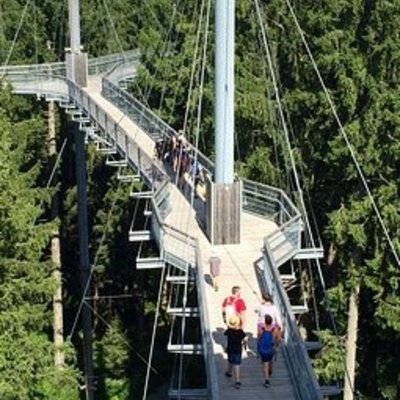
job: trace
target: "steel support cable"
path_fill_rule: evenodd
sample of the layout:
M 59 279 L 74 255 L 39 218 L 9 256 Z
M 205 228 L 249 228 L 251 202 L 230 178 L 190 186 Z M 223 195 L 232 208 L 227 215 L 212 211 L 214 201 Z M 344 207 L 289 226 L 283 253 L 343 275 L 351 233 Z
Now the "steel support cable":
M 163 59 L 169 48 L 170 42 L 170 38 L 177 9 L 178 6 L 180 1 L 178 1 L 177 5 L 173 4 L 173 11 L 167 33 L 165 35 L 165 39 L 162 43 L 162 40 L 164 37 L 160 37 L 155 47 L 156 48 L 160 47 L 162 48 L 162 52 L 161 53 Z M 153 89 L 153 82 L 148 82 L 144 90 L 146 101 L 147 102 Z M 152 76 L 154 78 L 159 70 L 156 67 L 155 72 Z M 166 86 L 167 82 L 164 83 L 164 89 Z M 161 30 L 164 30 L 163 26 Z
M 117 331 L 114 328 L 103 316 L 88 303 L 85 298 L 84 303 L 84 305 L 90 309 L 93 313 L 95 315 L 112 331 L 118 335 L 122 340 L 133 352 L 142 362 L 148 366 L 148 364 L 145 358 L 133 348 L 131 344 L 126 340 L 126 338 Z M 151 370 L 158 375 L 160 375 L 159 373 L 154 367 L 150 366 Z
M 46 184 L 45 188 L 48 190 L 52 184 L 53 179 L 55 175 L 65 149 L 68 139 L 69 138 L 65 138 L 63 142 L 59 152 Z M 41 200 L 39 204 L 39 208 L 41 209 L 43 205 L 44 201 L 45 200 Z M 34 225 L 37 221 L 38 217 L 35 217 L 33 223 Z
M 172 96 L 171 105 L 172 103 L 171 109 L 174 109 L 176 105 L 177 101 L 178 93 L 179 89 L 179 85 L 177 85 L 173 93 L 173 98 Z M 196 3 L 195 8 L 194 6 L 193 11 L 192 20 L 195 21 L 197 16 L 199 16 L 199 20 L 200 22 L 200 18 L 199 13 L 197 9 L 198 4 L 201 4 L 200 3 Z M 179 72 L 178 79 L 178 81 L 182 81 L 182 78 L 184 69 L 182 67 Z M 200 5 L 200 14 L 202 10 Z M 193 23 L 193 25 L 198 25 L 193 22 Z M 188 137 L 190 138 L 190 134 Z M 190 114 L 190 109 L 189 112 Z
M 179 34 L 175 34 L 175 36 L 173 39 L 171 36 L 172 29 L 177 11 L 177 7 L 174 3 L 173 7 L 173 11 L 168 30 L 164 45 L 165 45 L 165 49 L 163 49 L 162 56 L 162 58 L 166 57 L 170 49 L 172 43 L 176 42 Z M 163 87 L 161 91 L 160 98 L 158 106 L 158 109 L 161 110 L 164 100 L 165 93 L 168 85 L 167 79 L 166 81 L 165 79 Z
M 275 127 L 278 128 L 278 123 L 276 114 L 274 110 L 270 106 L 270 101 L 271 97 L 269 85 L 270 84 L 266 84 L 266 90 L 267 100 L 265 106 L 266 109 L 273 128 Z M 261 38 L 257 35 L 255 35 L 255 39 L 257 42 L 257 50 L 259 54 L 263 61 L 262 63 L 263 67 L 263 75 L 265 80 L 267 81 L 267 72 L 268 68 L 265 61 L 264 56 L 263 58 L 264 53 L 261 47 L 262 43 L 262 36 Z M 273 133 L 271 136 L 273 142 L 274 154 L 275 162 L 279 171 L 281 166 L 281 161 L 278 155 L 278 145 L 282 144 L 278 140 Z M 283 150 L 283 162 L 286 170 L 288 170 L 288 161 L 285 153 Z M 282 185 L 282 179 L 279 173 L 278 175 L 278 182 L 281 187 Z M 268 124 L 266 124 L 265 128 L 268 129 Z
M 150 371 L 152 368 L 152 362 L 154 347 L 155 340 L 157 329 L 158 318 L 161 305 L 161 300 L 166 269 L 165 267 L 162 269 L 159 286 L 157 303 L 156 308 L 152 332 L 151 342 L 149 356 L 147 364 L 147 367 L 142 400 L 146 400 L 147 396 L 148 387 L 150 376 Z
M 292 149 L 285 117 L 278 87 L 271 55 L 267 37 L 261 14 L 259 3 L 259 0 L 254 0 L 260 25 L 266 54 L 269 68 L 274 89 L 280 117 L 284 134 L 284 137 L 287 145 L 296 186 L 299 196 L 300 204 L 303 211 L 303 215 L 310 237 L 313 248 L 315 244 L 308 217 L 304 201 L 303 194 Z M 323 285 L 325 287 L 324 279 L 321 270 L 319 269 L 320 278 Z
M 119 180 L 116 192 L 114 198 L 107 216 L 106 223 L 104 227 L 103 233 L 100 241 L 99 246 L 96 252 L 93 264 L 90 270 L 90 273 L 85 286 L 79 305 L 69 336 L 71 338 L 74 334 L 80 314 L 84 303 L 88 293 L 94 271 L 97 265 L 98 260 L 104 241 L 105 241 L 111 219 L 111 217 L 118 199 L 119 195 L 119 190 L 121 186 L 121 180 Z
M 197 55 L 199 47 L 200 38 L 204 11 L 205 4 L 205 0 L 202 0 L 200 8 L 200 13 L 198 26 L 196 34 L 195 47 L 191 71 L 189 88 L 188 95 L 186 103 L 186 106 L 183 127 L 183 132 L 186 133 L 190 104 L 193 88 L 194 78 L 196 69 L 197 59 Z
M 355 154 L 355 152 L 341 121 L 339 117 L 335 106 L 323 79 L 315 60 L 298 20 L 290 1 L 289 0 L 285 0 L 295 23 L 296 27 L 299 32 L 301 39 L 311 61 L 315 72 L 318 78 L 339 128 L 347 146 L 365 190 L 371 202 L 373 208 L 394 256 L 399 267 L 400 265 L 400 259 L 381 215 L 363 172 Z
M 314 240 L 308 219 L 301 188 L 297 172 L 295 161 L 292 153 L 291 148 L 286 121 L 281 102 L 273 65 L 265 29 L 262 18 L 259 4 L 259 0 L 254 0 L 261 29 L 264 44 L 271 76 L 273 82 L 277 103 L 286 142 L 288 146 L 296 185 L 298 189 L 299 197 L 307 228 L 309 230 L 311 243 L 315 246 Z M 326 302 L 328 313 L 332 323 L 335 335 L 338 336 L 337 326 L 334 318 L 329 306 L 328 298 L 325 283 L 322 272 L 321 266 L 317 258 L 316 261 L 318 267 L 318 271 Z M 349 372 L 345 365 L 346 374 L 349 378 Z M 354 394 L 354 389 L 352 386 L 351 390 Z M 344 356 L 344 351 L 341 352 Z
M 2 66 L 3 66 L 7 67 L 11 57 L 17 40 L 23 23 L 28 7 L 31 2 L 31 0 L 27 0 L 24 7 L 18 26 L 16 31 L 10 48 L 5 62 Z
M 198 159 L 198 151 L 200 132 L 200 128 L 202 113 L 202 104 L 204 89 L 204 84 L 205 70 L 207 58 L 207 51 L 209 30 L 210 18 L 211 4 L 211 0 L 208 0 L 207 7 L 206 22 L 204 30 L 205 31 L 204 38 L 202 58 L 201 75 L 200 79 L 199 92 L 199 96 L 197 110 L 197 118 L 195 140 L 195 148 L 194 167 L 192 170 L 192 174 L 193 188 L 191 194 L 191 200 L 190 204 L 192 209 L 193 209 L 195 190 L 195 175 L 197 167 Z
M 104 7 L 114 35 L 123 58 L 126 63 L 127 61 L 127 57 L 124 50 L 119 36 L 117 31 L 116 30 L 115 24 L 109 10 L 106 0 L 102 0 L 103 2 Z M 139 91 L 140 95 L 142 96 L 144 101 L 145 101 L 145 99 L 141 90 L 136 81 L 135 79 L 134 82 Z M 148 106 L 147 101 L 146 104 Z
M 203 20 L 204 10 L 205 4 L 205 0 L 202 0 L 198 25 L 196 36 L 195 49 L 193 57 L 190 80 L 188 95 L 187 99 L 184 119 L 183 130 L 184 135 L 186 134 L 188 118 L 189 111 L 190 107 L 190 103 L 193 91 L 193 84 L 197 61 L 197 54 L 199 49 L 199 45 Z M 181 155 L 184 149 L 180 148 L 179 153 L 180 156 L 178 160 L 177 172 L 175 180 L 175 184 L 178 184 L 180 168 L 181 168 Z M 198 145 L 196 143 L 196 159 L 197 157 L 197 149 Z M 202 87 L 200 84 L 200 89 L 202 93 Z M 182 148 L 183 143 L 179 144 Z

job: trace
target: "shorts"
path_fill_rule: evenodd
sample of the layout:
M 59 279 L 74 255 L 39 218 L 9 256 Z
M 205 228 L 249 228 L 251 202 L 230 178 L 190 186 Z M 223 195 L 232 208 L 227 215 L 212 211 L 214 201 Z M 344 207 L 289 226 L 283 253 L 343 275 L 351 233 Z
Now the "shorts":
M 274 354 L 260 354 L 260 356 L 262 363 L 268 362 L 272 361 Z
M 242 360 L 242 358 L 241 353 L 228 353 L 228 362 L 233 365 L 240 365 Z

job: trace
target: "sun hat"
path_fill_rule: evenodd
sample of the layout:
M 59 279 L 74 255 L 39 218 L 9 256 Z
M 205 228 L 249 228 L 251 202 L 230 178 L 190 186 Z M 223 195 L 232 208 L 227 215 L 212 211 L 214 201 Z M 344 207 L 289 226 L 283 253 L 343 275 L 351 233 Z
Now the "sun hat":
M 212 247 L 210 257 L 219 257 L 219 254 L 217 249 L 213 248 Z
M 238 328 L 240 324 L 240 319 L 237 315 L 233 314 L 228 319 L 227 324 L 228 328 L 234 329 L 238 329 Z

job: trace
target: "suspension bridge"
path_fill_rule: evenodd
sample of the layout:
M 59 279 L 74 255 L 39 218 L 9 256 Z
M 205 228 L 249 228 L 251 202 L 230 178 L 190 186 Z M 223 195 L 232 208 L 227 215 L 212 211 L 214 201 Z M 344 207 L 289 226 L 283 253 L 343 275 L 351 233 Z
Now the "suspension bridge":
M 59 104 L 77 125 L 83 137 L 96 143 L 97 149 L 107 157 L 107 164 L 122 171 L 118 176 L 124 182 L 142 181 L 147 190 L 131 192 L 136 201 L 147 201 L 150 205 L 145 212 L 148 217 L 146 226 L 139 228 L 132 225 L 128 238 L 133 242 L 155 241 L 159 252 L 157 256 L 148 257 L 139 255 L 135 265 L 140 269 L 161 269 L 161 276 L 170 286 L 171 299 L 167 311 L 171 315 L 172 323 L 168 351 L 178 354 L 179 364 L 176 368 L 169 393 L 169 398 L 188 399 L 319 399 L 340 393 L 337 387 L 319 386 L 307 350 L 317 348 L 318 343 L 304 341 L 297 326 L 296 315 L 307 312 L 307 304 L 291 304 L 286 288 L 297 279 L 295 273 L 282 268 L 294 260 L 314 260 L 322 257 L 322 248 L 302 248 L 304 223 L 301 213 L 282 189 L 243 179 L 237 181 L 240 187 L 236 212 L 239 226 L 237 243 L 219 243 L 215 238 L 220 227 L 212 221 L 212 193 L 216 166 L 192 144 L 192 152 L 204 167 L 207 184 L 206 197 L 195 197 L 193 179 L 189 178 L 183 190 L 178 184 L 175 174 L 169 165 L 155 157 L 155 144 L 158 139 L 167 140 L 179 136 L 176 131 L 125 90 L 126 83 L 135 79 L 135 71 L 140 59 L 138 52 L 133 51 L 86 60 L 78 50 L 76 55 L 65 62 L 7 67 L 0 68 L 0 75 L 11 84 L 14 92 L 23 95 L 33 95 Z M 233 285 L 240 285 L 247 307 L 245 331 L 250 335 L 249 349 L 244 357 L 242 372 L 243 387 L 238 391 L 225 375 L 226 363 L 224 325 L 221 314 L 221 304 Z M 258 306 L 261 292 L 269 292 L 281 314 L 285 334 L 269 388 L 264 388 L 260 362 L 256 355 L 256 313 L 252 311 Z M 185 387 L 185 360 L 195 356 L 204 367 L 206 379 L 202 388 Z M 215 292 L 208 282 L 208 263 L 212 248 L 217 248 L 222 261 L 219 293 Z M 187 333 L 189 325 L 198 327 L 198 335 L 191 337 Z M 80 48 L 79 39 L 72 40 L 71 55 Z M 195 287 L 196 299 L 190 299 L 189 287 Z M 229 208 L 229 204 L 222 202 L 219 207 Z

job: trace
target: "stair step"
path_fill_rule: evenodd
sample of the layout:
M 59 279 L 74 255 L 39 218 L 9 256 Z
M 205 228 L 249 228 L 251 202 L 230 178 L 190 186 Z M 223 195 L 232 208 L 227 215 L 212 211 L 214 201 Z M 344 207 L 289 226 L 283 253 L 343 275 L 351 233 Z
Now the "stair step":
M 322 347 L 322 343 L 318 341 L 305 341 L 304 344 L 307 351 L 317 351 L 321 349 Z
M 140 230 L 136 231 L 129 231 L 129 241 L 134 242 L 148 241 L 152 239 L 151 232 L 150 230 Z
M 169 275 L 166 277 L 166 281 L 172 284 L 185 284 L 187 279 L 188 282 L 193 282 L 194 280 L 194 278 L 193 277 L 189 275 L 188 279 L 187 277 L 183 275 Z
M 130 196 L 136 199 L 151 199 L 153 195 L 153 192 L 151 191 L 146 191 L 142 192 L 131 192 Z
M 285 283 L 295 281 L 297 279 L 295 275 L 296 274 L 280 274 L 280 276 L 282 283 Z
M 167 313 L 172 314 L 178 316 L 197 317 L 199 316 L 199 308 L 197 307 L 184 307 L 186 308 L 180 307 L 168 307 L 167 312 Z
M 126 159 L 121 159 L 123 160 L 106 160 L 106 165 L 111 166 L 120 167 L 124 167 L 128 166 L 128 163 Z
M 292 312 L 295 314 L 302 314 L 308 312 L 308 307 L 305 305 L 291 305 Z
M 320 386 L 320 389 L 322 396 L 326 397 L 333 396 L 337 396 L 341 394 L 342 393 L 342 389 L 340 387 L 333 385 L 323 385 L 325 386 Z
M 169 389 L 168 393 L 168 397 L 171 399 L 195 399 L 193 400 L 200 399 L 207 399 L 208 397 L 208 393 L 207 389 L 204 389 L 198 388 L 196 389 Z
M 104 148 L 97 148 L 97 150 L 100 154 L 111 155 L 117 154 L 117 152 L 115 148 L 110 147 L 106 147 Z
M 194 354 L 202 354 L 203 352 L 203 348 L 201 344 L 168 344 L 167 349 L 169 352 L 173 353 Z
M 136 268 L 141 270 L 146 269 L 160 269 L 165 267 L 165 264 L 163 260 L 158 257 L 149 257 L 147 258 L 137 258 L 136 261 Z
M 322 248 L 306 248 L 304 249 L 299 249 L 295 255 L 294 258 L 295 259 L 301 260 L 306 259 L 322 259 L 324 256 L 324 249 Z
M 116 178 L 122 182 L 136 182 L 140 181 L 140 175 L 130 175 L 118 174 Z

